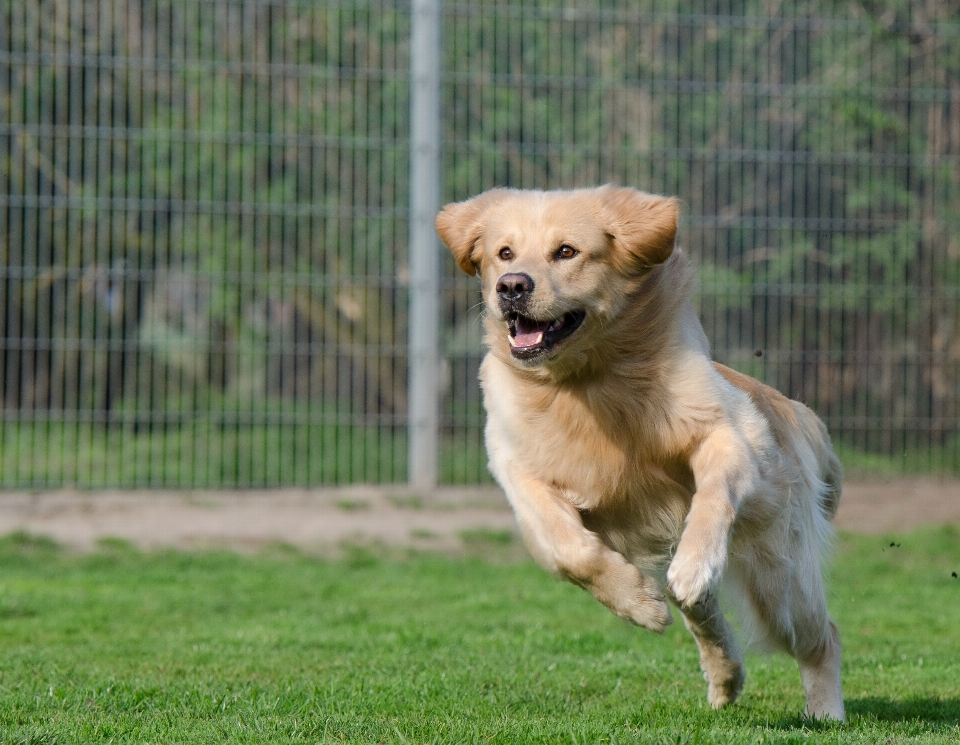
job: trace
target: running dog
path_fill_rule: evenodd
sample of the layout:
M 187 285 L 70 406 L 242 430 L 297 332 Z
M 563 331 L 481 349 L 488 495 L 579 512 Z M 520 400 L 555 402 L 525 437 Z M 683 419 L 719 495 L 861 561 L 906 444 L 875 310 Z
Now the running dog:
M 798 662 L 806 694 L 808 716 L 844 720 L 838 633 L 827 611 L 821 566 L 841 492 L 842 470 L 824 425 L 811 410 L 751 378 L 711 361 L 707 339 L 690 301 L 695 275 L 685 254 L 675 246 L 678 201 L 628 188 L 606 187 L 568 191 L 491 190 L 465 201 L 447 205 L 436 218 L 437 231 L 464 273 L 479 275 L 485 307 L 485 341 L 489 350 L 479 370 L 487 416 L 485 435 L 490 469 L 508 496 L 529 552 L 545 569 L 587 590 L 618 616 L 659 633 L 671 622 L 668 600 L 678 607 L 697 642 L 711 706 L 718 708 L 735 701 L 746 679 L 740 647 L 718 604 L 719 591 L 736 604 L 750 642 L 790 653 Z

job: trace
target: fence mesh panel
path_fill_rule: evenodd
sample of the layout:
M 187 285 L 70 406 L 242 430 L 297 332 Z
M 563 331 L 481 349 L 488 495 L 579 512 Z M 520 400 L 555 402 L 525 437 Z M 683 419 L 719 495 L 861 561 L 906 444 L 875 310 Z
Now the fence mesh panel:
M 0 487 L 229 487 L 398 482 L 407 478 L 407 340 L 410 5 L 396 2 L 257 0 L 0 0 Z M 849 467 L 960 473 L 960 24 L 948 3 L 938 0 L 873 4 L 815 1 L 772 7 L 761 2 L 577 2 L 445 4 L 443 11 L 443 195 L 458 200 L 495 185 L 554 189 L 614 182 L 681 196 L 685 209 L 680 241 L 700 268 L 699 308 L 716 358 L 808 403 L 824 417 Z M 482 355 L 478 286 L 443 256 L 441 482 L 487 481 L 476 370 Z
M 72 483 L 88 486 L 229 486 L 396 481 L 405 473 L 405 295 L 399 278 L 406 250 L 406 214 L 409 13 L 389 3 L 316 4 L 169 0 L 54 0 L 48 3 L 5 2 L 2 74 L 4 205 L 0 215 L 4 257 L 3 347 L 0 370 L 4 411 L 3 485 L 45 486 Z

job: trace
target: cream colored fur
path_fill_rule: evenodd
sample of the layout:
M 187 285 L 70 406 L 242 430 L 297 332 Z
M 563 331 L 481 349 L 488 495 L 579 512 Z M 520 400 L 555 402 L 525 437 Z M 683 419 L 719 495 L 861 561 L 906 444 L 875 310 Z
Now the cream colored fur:
M 718 708 L 732 702 L 743 689 L 742 654 L 717 601 L 721 587 L 738 602 L 754 640 L 795 656 L 807 694 L 807 713 L 813 717 L 845 718 L 839 678 L 840 642 L 826 608 L 820 563 L 840 493 L 842 473 L 823 424 L 809 409 L 748 377 L 710 361 L 708 343 L 690 301 L 694 274 L 685 255 L 674 247 L 678 213 L 675 200 L 610 186 L 589 190 L 546 192 L 497 189 L 446 207 L 437 217 L 438 232 L 466 273 L 479 273 L 486 309 L 487 354 L 480 373 L 487 413 L 486 440 L 491 471 L 507 493 L 530 553 L 549 571 L 586 589 L 618 616 L 658 633 L 671 621 L 667 598 L 678 606 L 699 647 L 711 705 Z M 537 360 L 522 360 L 511 354 L 507 322 L 496 287 L 501 276 L 521 273 L 535 282 L 524 312 L 536 320 L 554 319 L 579 308 L 586 314 L 580 327 Z M 562 245 L 576 250 L 572 258 L 561 258 Z

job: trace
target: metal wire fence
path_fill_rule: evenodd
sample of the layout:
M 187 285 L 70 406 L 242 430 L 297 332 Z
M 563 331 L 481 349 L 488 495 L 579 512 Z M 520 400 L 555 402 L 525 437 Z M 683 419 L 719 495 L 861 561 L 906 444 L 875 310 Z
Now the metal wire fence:
M 1 0 L 0 25 L 0 487 L 230 487 L 402 482 L 407 478 L 410 154 L 411 6 L 391 1 L 222 0 Z M 717 358 L 810 404 L 825 418 L 849 466 L 874 469 L 959 472 L 960 457 L 960 24 L 949 2 L 934 0 L 879 4 L 815 1 L 775 7 L 759 2 L 547 2 L 478 2 L 442 6 L 442 196 L 458 200 L 495 185 L 553 188 L 615 182 L 680 196 L 686 208 L 680 241 L 701 268 L 700 311 Z M 487 481 L 477 369 L 481 355 L 477 286 L 442 257 L 439 479 L 446 484 Z

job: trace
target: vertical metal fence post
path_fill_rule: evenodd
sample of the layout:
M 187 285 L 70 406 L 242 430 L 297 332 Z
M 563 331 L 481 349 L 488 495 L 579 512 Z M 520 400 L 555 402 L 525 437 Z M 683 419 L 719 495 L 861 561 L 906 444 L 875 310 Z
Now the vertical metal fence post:
M 439 413 L 439 288 L 438 241 L 434 228 L 434 217 L 439 207 L 440 155 L 440 0 L 413 0 L 411 24 L 411 123 L 410 236 L 409 240 L 410 262 L 409 410 L 408 480 L 412 487 L 429 490 L 437 485 Z

